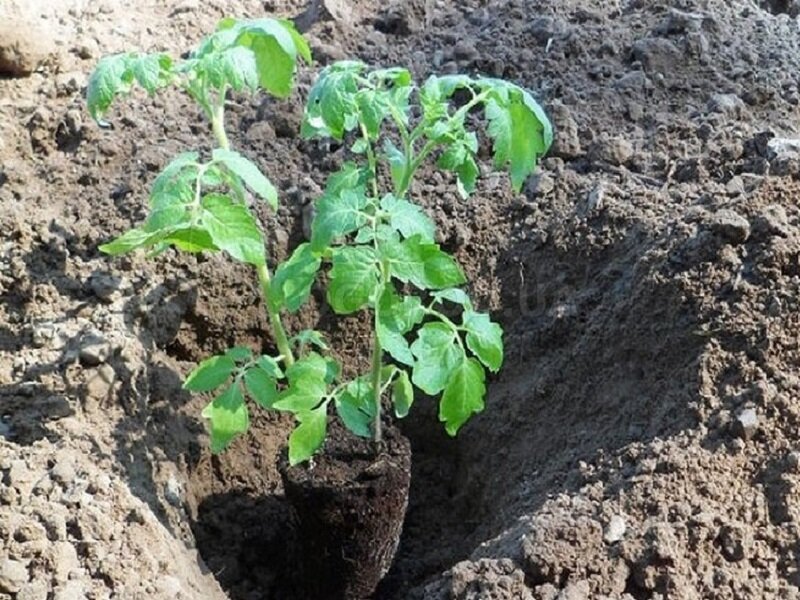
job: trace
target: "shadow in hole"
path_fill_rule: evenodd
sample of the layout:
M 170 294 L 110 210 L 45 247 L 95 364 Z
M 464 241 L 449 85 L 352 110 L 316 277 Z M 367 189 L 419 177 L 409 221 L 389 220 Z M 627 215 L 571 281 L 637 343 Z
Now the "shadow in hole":
M 283 499 L 275 495 L 254 495 L 242 489 L 229 492 L 209 495 L 200 502 L 192 527 L 198 547 L 201 551 L 206 565 L 232 600 L 253 600 L 263 598 L 294 600 L 299 597 L 291 592 L 290 582 L 291 574 L 287 571 L 292 567 L 287 548 L 291 547 L 295 531 L 292 525 L 290 509 Z
M 485 412 L 472 419 L 455 441 L 435 443 L 441 432 L 422 424 L 421 418 L 435 419 L 435 408 L 427 407 L 428 415 L 419 414 L 404 427 L 414 446 L 414 472 L 409 510 L 398 556 L 381 589 L 380 598 L 405 598 L 409 589 L 469 556 L 480 542 L 490 539 L 558 493 L 576 493 L 586 482 L 578 467 L 581 461 L 592 462 L 601 454 L 613 454 L 628 444 L 669 437 L 697 425 L 698 365 L 705 341 L 696 335 L 697 321 L 693 306 L 687 304 L 674 275 L 682 266 L 670 264 L 669 238 L 652 235 L 645 225 L 626 223 L 624 236 L 601 248 L 575 240 L 565 248 L 521 242 L 506 249 L 499 263 L 504 313 L 496 316 L 506 331 L 506 361 L 503 371 L 490 383 Z M 589 225 L 603 230 L 602 219 Z M 442 446 L 452 449 L 440 455 Z

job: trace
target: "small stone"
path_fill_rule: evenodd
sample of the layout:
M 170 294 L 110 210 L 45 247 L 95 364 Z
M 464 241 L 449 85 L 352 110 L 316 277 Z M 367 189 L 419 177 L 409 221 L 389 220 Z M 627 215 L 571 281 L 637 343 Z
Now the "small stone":
M 47 533 L 44 527 L 36 521 L 26 517 L 16 528 L 14 535 L 15 540 L 22 543 L 39 541 L 47 539 Z
M 731 178 L 726 185 L 726 191 L 728 195 L 733 197 L 738 196 L 745 193 L 744 181 L 741 176 L 736 175 Z
M 64 583 L 68 581 L 70 572 L 80 568 L 80 564 L 76 550 L 72 543 L 65 541 L 53 543 L 48 556 L 50 563 L 50 572 L 55 582 L 60 583 Z
M 53 596 L 53 600 L 85 600 L 86 597 L 83 583 L 77 580 L 67 581 L 62 588 L 56 590 Z
M 748 408 L 739 413 L 732 425 L 734 435 L 743 440 L 747 440 L 751 439 L 757 430 L 759 422 L 756 410 L 752 408 Z
M 88 283 L 90 288 L 95 295 L 104 302 L 109 303 L 113 302 L 119 295 L 119 291 L 122 284 L 122 278 L 109 274 L 100 272 L 96 272 L 91 275 Z
M 17 594 L 16 600 L 47 600 L 50 590 L 50 588 L 47 582 L 42 580 L 36 580 L 23 586 Z
M 606 188 L 602 182 L 598 182 L 594 187 L 587 197 L 586 207 L 588 212 L 600 211 L 604 208 Z
M 722 209 L 713 214 L 709 221 L 709 225 L 713 231 L 733 243 L 739 244 L 744 242 L 749 238 L 751 229 L 749 221 L 745 218 L 732 210 L 728 209 Z
M 787 465 L 789 469 L 795 472 L 800 472 L 800 451 L 791 451 L 787 456 Z
M 709 113 L 719 113 L 731 117 L 741 117 L 745 104 L 736 94 L 714 94 L 709 100 L 706 108 Z
M 728 560 L 732 562 L 737 562 L 744 559 L 746 552 L 744 534 L 740 528 L 732 526 L 724 526 L 721 530 L 718 539 L 723 556 Z
M 19 561 L 11 559 L 6 559 L 0 562 L 0 591 L 13 594 L 18 592 L 29 580 L 28 570 L 25 564 Z
M 95 333 L 87 336 L 82 340 L 79 354 L 80 362 L 86 366 L 96 366 L 105 363 L 111 354 L 111 346 L 107 340 L 100 335 Z
M 558 131 L 558 135 L 554 139 L 553 147 L 551 152 L 553 156 L 568 159 L 576 158 L 583 153 L 578 126 L 572 115 L 571 110 L 565 105 L 559 101 L 553 101 L 550 107 L 550 114 L 553 124 L 554 129 Z
M 554 190 L 555 186 L 555 182 L 552 176 L 545 172 L 539 171 L 526 181 L 524 189 L 525 196 L 530 200 L 540 197 L 545 196 Z
M 556 600 L 590 600 L 591 589 L 588 581 L 584 580 L 569 584 L 557 595 Z
M 609 544 L 612 544 L 622 540 L 626 532 L 627 526 L 625 519 L 619 515 L 614 515 L 610 520 L 604 532 L 604 541 Z
M 788 217 L 785 210 L 781 205 L 774 204 L 769 205 L 762 209 L 755 222 L 755 228 L 757 232 L 767 235 L 776 235 L 782 237 L 789 237 L 791 234 L 791 228 Z
M 599 140 L 595 145 L 593 149 L 593 155 L 595 159 L 603 161 L 618 166 L 626 164 L 631 158 L 634 152 L 632 144 L 626 139 L 621 137 L 611 137 Z
M 64 485 L 70 485 L 76 476 L 76 473 L 72 461 L 65 459 L 60 459 L 51 470 L 50 473 L 51 477 L 56 481 Z
M 156 588 L 162 597 L 167 598 L 181 598 L 185 593 L 184 589 L 179 579 L 175 577 L 167 575 L 160 577 L 156 583 Z
M 453 51 L 453 58 L 466 62 L 470 62 L 476 59 L 479 55 L 474 43 L 465 40 L 461 40 L 455 44 Z
M 80 44 L 74 49 L 79 58 L 84 60 L 88 60 L 96 58 L 98 54 L 99 45 L 95 39 L 88 39 Z
M 53 34 L 47 30 L 43 24 L 4 18 L 0 24 L 0 73 L 16 76 L 22 76 L 32 74 L 55 48 L 55 40 Z
M 174 475 L 170 475 L 165 484 L 164 489 L 164 497 L 170 504 L 176 507 L 180 507 L 182 504 L 182 487 L 180 483 Z
M 116 373 L 110 365 L 106 364 L 101 366 L 94 372 L 88 376 L 86 384 L 86 393 L 88 398 L 99 401 L 107 399 L 111 393 L 116 377 Z
M 679 49 L 669 40 L 662 38 L 646 38 L 635 41 L 632 47 L 632 56 L 634 60 L 640 62 L 646 72 L 657 72 L 663 74 L 669 73 L 673 71 L 676 64 L 680 63 L 682 55 Z

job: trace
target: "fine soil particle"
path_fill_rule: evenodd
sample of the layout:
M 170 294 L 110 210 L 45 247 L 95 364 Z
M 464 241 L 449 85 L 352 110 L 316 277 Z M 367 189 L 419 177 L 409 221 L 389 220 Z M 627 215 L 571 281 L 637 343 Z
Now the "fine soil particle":
M 292 424 L 280 414 L 253 411 L 253 431 L 220 456 L 211 457 L 199 412 L 208 398 L 191 396 L 179 389 L 184 376 L 201 358 L 235 344 L 271 350 L 254 275 L 220 256 L 103 257 L 96 246 L 144 219 L 149 184 L 176 152 L 210 148 L 212 138 L 196 107 L 178 93 L 124 99 L 108 114 L 109 128 L 98 128 L 86 115 L 83 94 L 88 74 L 102 55 L 134 49 L 183 53 L 225 16 L 302 16 L 318 65 L 349 56 L 383 66 L 406 65 L 418 76 L 458 72 L 508 78 L 529 88 L 553 118 L 557 143 L 520 195 L 486 164 L 474 197 L 462 202 L 449 175 L 423 169 L 411 193 L 439 226 L 439 242 L 464 264 L 476 303 L 503 324 L 507 362 L 490 384 L 485 409 L 452 440 L 441 431 L 435 404 L 421 397 L 402 426 L 414 453 L 408 510 L 398 552 L 376 598 L 608 599 L 612 600 L 800 598 L 800 469 L 800 352 L 796 333 L 800 324 L 800 142 L 800 42 L 796 26 L 797 2 L 736 0 L 492 0 L 385 2 L 374 0 L 191 0 L 0 3 L 20 26 L 1 54 L 15 76 L 0 78 L 0 560 L 3 597 L 292 598 L 287 553 L 296 532 L 276 463 Z M 278 187 L 282 202 L 277 213 L 258 207 L 276 261 L 303 237 L 303 221 L 328 176 L 347 159 L 347 147 L 302 141 L 296 135 L 313 72 L 304 70 L 297 94 L 288 100 L 231 96 L 228 125 L 233 146 L 255 159 Z M 322 328 L 353 375 L 367 369 L 369 338 L 360 318 L 332 319 L 322 289 L 314 288 L 310 305 L 288 321 L 289 329 Z
M 335 598 L 354 600 L 370 597 L 389 567 L 397 549 L 407 506 L 411 471 L 411 449 L 408 440 L 394 428 L 388 429 L 377 453 L 372 442 L 355 437 L 335 426 L 321 453 L 315 457 L 312 466 L 304 465 L 289 467 L 285 458 L 280 464 L 286 498 L 296 519 L 296 545 L 291 562 L 297 566 L 295 584 L 297 597 L 320 599 Z

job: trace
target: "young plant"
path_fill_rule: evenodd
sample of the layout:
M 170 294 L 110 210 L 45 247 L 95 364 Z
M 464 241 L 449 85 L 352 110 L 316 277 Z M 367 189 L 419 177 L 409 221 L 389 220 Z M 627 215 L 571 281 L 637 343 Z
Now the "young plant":
M 272 298 L 292 299 L 277 304 L 294 311 L 304 302 L 323 260 L 331 264 L 326 301 L 341 316 L 366 310 L 371 316 L 372 358 L 370 371 L 350 381 L 340 381 L 338 365 L 313 351 L 288 368 L 289 388 L 279 393 L 271 408 L 293 412 L 298 424 L 289 441 L 289 457 L 292 465 L 310 458 L 323 444 L 331 403 L 350 432 L 380 442 L 382 437 L 382 399 L 389 390 L 396 417 L 406 417 L 414 399 L 414 386 L 431 396 L 439 396 L 439 418 L 452 437 L 472 415 L 484 409 L 485 369 L 497 373 L 503 361 L 502 329 L 488 314 L 477 311 L 463 287 L 467 280 L 457 262 L 435 243 L 435 224 L 408 198 L 413 178 L 427 158 L 435 156 L 438 167 L 455 173 L 457 189 L 464 199 L 473 192 L 480 172 L 476 158 L 479 148 L 478 135 L 470 126 L 472 110 L 481 108 L 488 123 L 486 130 L 493 143 L 495 167 L 509 169 L 513 189 L 518 192 L 552 142 L 552 130 L 547 116 L 527 91 L 507 81 L 463 76 L 431 77 L 417 90 L 407 69 L 398 68 L 370 71 L 360 62 L 346 61 L 324 69 L 309 95 L 303 127 L 304 137 L 327 137 L 342 142 L 351 132 L 355 138 L 350 149 L 360 162 L 348 162 L 330 178 L 323 196 L 317 203 L 310 242 L 298 246 L 274 279 Z M 466 97 L 460 106 L 453 99 L 460 90 Z M 458 319 L 449 316 L 452 307 L 461 311 Z M 390 176 L 381 177 L 383 166 Z
M 190 252 L 225 252 L 235 260 L 254 266 L 260 283 L 278 356 L 254 355 L 250 349 L 237 347 L 203 361 L 187 378 L 184 388 L 200 392 L 223 389 L 202 413 L 211 422 L 211 449 L 221 451 L 237 435 L 247 430 L 249 420 L 244 391 L 259 405 L 270 407 L 278 394 L 274 382 L 283 377 L 283 370 L 294 365 L 294 352 L 279 314 L 284 302 L 293 307 L 291 296 L 276 298 L 272 295 L 273 282 L 267 262 L 262 231 L 249 206 L 247 189 L 276 209 L 279 197 L 274 186 L 253 162 L 231 148 L 224 125 L 226 97 L 229 91 L 254 93 L 262 89 L 277 97 L 287 97 L 292 91 L 298 57 L 310 64 L 312 55 L 306 42 L 289 21 L 269 19 L 239 21 L 225 18 L 186 60 L 176 61 L 166 54 L 122 53 L 101 59 L 87 85 L 88 112 L 100 123 L 115 98 L 130 93 L 137 84 L 152 95 L 168 85 L 182 89 L 197 103 L 210 124 L 217 146 L 210 155 L 202 158 L 199 152 L 186 152 L 175 157 L 154 180 L 149 198 L 150 212 L 146 222 L 100 248 L 104 252 L 113 256 L 143 248 L 155 255 L 171 247 Z M 302 335 L 297 341 L 302 345 L 316 338 Z

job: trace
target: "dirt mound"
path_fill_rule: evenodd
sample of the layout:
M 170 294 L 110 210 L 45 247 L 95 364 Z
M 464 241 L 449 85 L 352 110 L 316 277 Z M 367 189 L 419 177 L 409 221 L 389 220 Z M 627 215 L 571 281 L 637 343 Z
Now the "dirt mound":
M 129 100 L 111 114 L 113 131 L 89 123 L 80 93 L 99 55 L 135 47 L 183 52 L 226 14 L 298 16 L 320 63 L 354 55 L 375 64 L 409 64 L 417 75 L 462 71 L 509 78 L 532 89 L 554 119 L 557 145 L 520 197 L 511 194 L 504 178 L 487 171 L 473 200 L 460 201 L 449 178 L 429 171 L 412 192 L 441 226 L 441 241 L 466 266 L 478 302 L 502 322 L 507 336 L 507 366 L 491 383 L 486 410 L 451 441 L 436 422 L 434 407 L 421 404 L 401 427 L 413 443 L 412 495 L 398 557 L 377 595 L 382 598 L 528 598 L 533 599 L 800 598 L 797 486 L 800 482 L 798 302 L 800 283 L 800 144 L 797 140 L 800 52 L 792 3 L 700 0 L 659 2 L 472 0 L 465 2 L 160 2 L 120 7 L 114 2 L 72 3 L 58 11 L 56 46 L 29 77 L 0 81 L 0 437 L 0 597 L 184 597 L 286 598 L 286 540 L 294 535 L 275 464 L 289 424 L 281 416 L 261 413 L 250 435 L 220 457 L 209 456 L 199 411 L 204 401 L 180 391 L 181 378 L 197 360 L 232 343 L 268 347 L 252 274 L 218 257 L 162 256 L 156 261 L 102 258 L 95 247 L 143 216 L 146 188 L 170 156 L 207 139 L 194 108 L 176 94 Z M 284 204 L 277 215 L 262 214 L 278 256 L 303 237 L 303 214 L 345 152 L 296 139 L 302 102 L 233 98 L 230 124 L 236 144 L 255 156 L 279 187 Z M 359 321 L 333 322 L 317 289 L 314 302 L 288 325 L 324 327 L 353 371 L 368 362 Z M 313 73 L 300 75 L 303 97 Z

